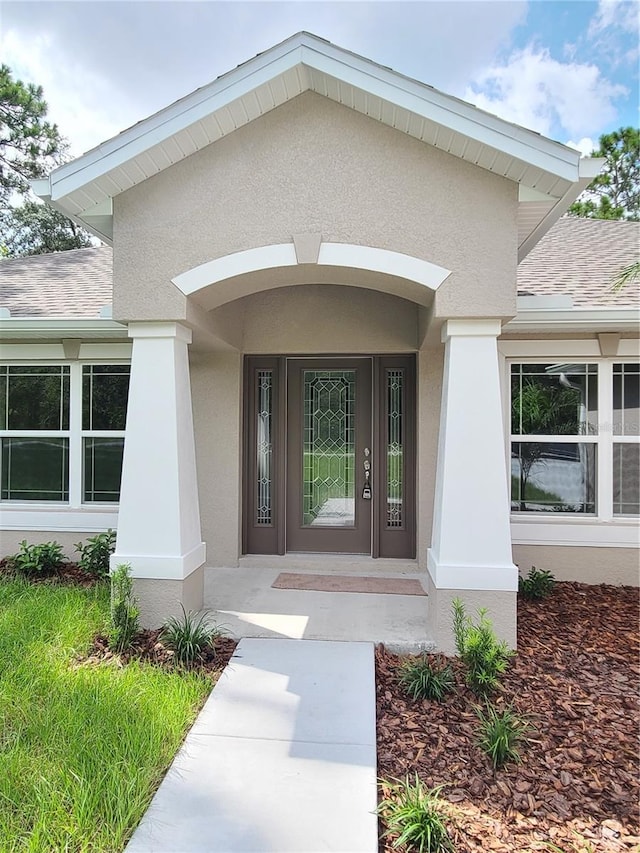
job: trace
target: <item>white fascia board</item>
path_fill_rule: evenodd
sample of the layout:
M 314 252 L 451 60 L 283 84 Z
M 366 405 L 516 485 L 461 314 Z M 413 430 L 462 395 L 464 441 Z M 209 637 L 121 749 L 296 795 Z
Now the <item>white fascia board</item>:
M 640 326 L 640 308 L 631 307 L 623 308 L 613 307 L 591 308 L 577 308 L 528 309 L 519 310 L 515 317 L 502 327 L 502 333 L 539 332 L 548 332 L 559 331 L 576 332 L 587 331 L 591 332 L 602 331 L 637 331 Z
M 73 161 L 58 168 L 50 176 L 51 199 L 58 200 L 193 124 L 299 65 L 312 68 L 446 127 L 566 180 L 577 181 L 579 152 L 494 116 L 466 103 L 303 32 L 231 71 L 209 84 L 139 123 Z M 301 92 L 307 86 L 301 82 Z
M 405 108 L 419 117 L 427 119 L 566 180 L 575 182 L 579 175 L 580 152 L 526 129 L 505 121 L 468 103 L 441 92 L 425 84 L 407 77 L 329 44 L 314 43 L 302 47 L 302 60 L 306 65 L 395 105 Z
M 37 334 L 41 339 L 44 333 L 50 333 L 51 337 L 58 338 L 68 336 L 88 338 L 95 337 L 104 338 L 106 331 L 110 337 L 127 339 L 128 335 L 127 327 L 115 321 L 109 319 L 59 318 L 36 318 L 11 317 L 7 318 L 0 318 L 0 337 L 27 337 L 31 334 Z
M 595 159 L 588 161 L 584 158 L 578 164 L 579 174 L 563 195 L 558 199 L 556 203 L 540 221 L 520 245 L 518 249 L 518 264 L 522 261 L 542 238 L 567 210 L 570 206 L 589 185 L 600 170 L 605 161 L 601 159 Z
M 300 64 L 300 53 L 297 46 L 289 46 L 283 51 L 284 43 L 272 52 L 259 56 L 128 129 L 73 161 L 58 168 L 50 175 L 52 198 L 59 199 L 82 187 L 190 126 Z

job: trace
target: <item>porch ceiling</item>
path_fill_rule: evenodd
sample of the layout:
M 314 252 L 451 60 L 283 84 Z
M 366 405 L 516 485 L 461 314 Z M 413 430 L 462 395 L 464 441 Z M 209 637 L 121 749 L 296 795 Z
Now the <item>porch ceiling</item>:
M 600 170 L 601 160 L 582 160 L 576 151 L 481 110 L 469 104 L 306 33 L 299 33 L 58 169 L 46 179 L 34 182 L 35 193 L 110 244 L 112 237 L 112 198 L 305 92 L 310 90 L 484 169 L 518 183 L 521 187 L 518 219 L 520 260 Z

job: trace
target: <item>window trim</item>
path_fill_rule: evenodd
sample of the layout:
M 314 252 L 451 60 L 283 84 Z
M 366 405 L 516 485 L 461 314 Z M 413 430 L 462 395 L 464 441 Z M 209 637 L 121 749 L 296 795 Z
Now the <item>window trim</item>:
M 84 364 L 131 366 L 131 358 L 123 357 L 122 346 L 102 344 L 88 348 L 84 343 L 80 358 L 73 360 L 63 358 L 45 357 L 41 346 L 33 346 L 33 358 L 26 357 L 22 345 L 19 350 L 10 345 L 2 348 L 1 364 L 13 366 L 68 366 L 70 370 L 69 430 L 0 430 L 0 438 L 11 437 L 61 437 L 69 439 L 69 501 L 0 501 L 0 530 L 41 530 L 62 531 L 67 530 L 92 531 L 116 527 L 119 502 L 94 502 L 84 501 L 84 438 L 125 438 L 125 430 L 82 430 L 82 372 Z
M 613 363 L 640 363 L 637 339 L 622 339 L 616 356 L 602 356 L 598 340 L 563 340 L 543 341 L 535 340 L 498 340 L 498 350 L 501 366 L 506 473 L 511 469 L 511 442 L 518 439 L 511 434 L 510 387 L 511 365 L 515 363 L 538 363 L 560 361 L 590 362 L 598 365 L 598 433 L 594 435 L 554 437 L 548 441 L 586 441 L 596 443 L 597 449 L 596 514 L 555 517 L 551 514 L 528 512 L 510 512 L 513 545 L 557 545 L 592 547 L 640 547 L 640 527 L 637 516 L 613 516 L 613 473 L 612 456 L 614 443 L 639 443 L 640 436 L 616 436 L 612 430 L 613 400 Z

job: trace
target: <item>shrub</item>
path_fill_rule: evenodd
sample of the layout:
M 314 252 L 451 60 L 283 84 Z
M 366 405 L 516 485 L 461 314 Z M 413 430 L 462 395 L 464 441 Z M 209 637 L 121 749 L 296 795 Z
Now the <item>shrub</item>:
M 513 656 L 513 652 L 509 650 L 505 642 L 499 641 L 493 630 L 491 621 L 486 617 L 486 610 L 483 608 L 478 611 L 479 621 L 476 625 L 466 614 L 463 602 L 458 598 L 452 602 L 453 612 L 453 626 L 456 648 L 466 668 L 465 677 L 468 685 L 476 695 L 485 696 L 498 688 L 500 683 L 500 677 L 506 670 L 509 660 Z
M 524 598 L 532 600 L 540 600 L 545 598 L 552 592 L 555 585 L 555 579 L 552 573 L 546 570 L 538 570 L 533 565 L 526 577 L 519 576 L 518 583 L 518 589 Z
M 115 551 L 116 534 L 114 530 L 110 529 L 108 531 L 89 538 L 85 545 L 81 542 L 75 545 L 75 549 L 80 555 L 79 564 L 83 570 L 93 575 L 101 577 L 106 577 L 109 573 L 109 561 L 110 555 Z
M 221 629 L 208 623 L 206 614 L 198 615 L 190 611 L 186 612 L 181 603 L 182 617 L 171 617 L 165 624 L 162 630 L 162 637 L 167 646 L 174 652 L 174 660 L 178 663 L 185 666 L 191 666 L 198 660 L 202 659 L 203 653 L 207 648 L 213 649 L 214 639 L 221 635 Z
M 480 722 L 480 734 L 477 741 L 479 746 L 491 759 L 495 769 L 501 768 L 507 761 L 520 762 L 520 756 L 518 746 L 525 738 L 526 734 L 530 729 L 529 723 L 517 714 L 511 705 L 506 707 L 501 710 L 492 705 L 487 704 L 486 714 L 481 707 L 476 708 L 476 713 Z
M 420 853 L 452 853 L 454 848 L 445 824 L 440 796 L 441 786 L 426 790 L 416 773 L 413 784 L 408 778 L 395 784 L 386 784 L 390 795 L 382 800 L 378 808 L 378 812 L 387 825 L 385 836 L 397 835 L 391 846 L 395 848 L 405 845 L 408 849 L 416 850 Z
M 121 653 L 130 647 L 133 640 L 139 629 L 139 611 L 136 600 L 133 595 L 133 582 L 131 577 L 129 564 L 121 564 L 116 567 L 111 577 L 111 600 L 109 642 L 110 648 L 117 653 Z
M 426 699 L 442 701 L 446 693 L 452 690 L 455 684 L 453 673 L 451 666 L 438 663 L 425 654 L 420 657 L 407 660 L 402 663 L 400 671 L 400 683 L 404 690 L 413 700 Z
M 58 569 L 65 561 L 61 545 L 56 541 L 30 545 L 24 539 L 20 544 L 20 551 L 16 554 L 9 558 L 14 568 L 19 571 L 27 574 L 34 573 L 50 573 Z

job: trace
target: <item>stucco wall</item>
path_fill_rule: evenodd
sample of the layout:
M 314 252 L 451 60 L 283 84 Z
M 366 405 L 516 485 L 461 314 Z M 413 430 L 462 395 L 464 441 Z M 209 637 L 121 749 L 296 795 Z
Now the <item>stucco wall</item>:
M 521 574 L 526 575 L 531 567 L 551 571 L 558 581 L 575 581 L 591 584 L 605 583 L 638 586 L 640 582 L 640 555 L 637 548 L 585 547 L 577 546 L 514 545 L 514 561 L 518 566 Z
M 75 548 L 75 544 L 81 542 L 85 543 L 89 538 L 105 531 L 87 532 L 51 531 L 42 530 L 1 530 L 0 535 L 0 558 L 16 554 L 20 549 L 20 542 L 26 540 L 29 545 L 39 544 L 47 542 L 58 542 L 62 547 L 65 557 L 71 561 L 76 561 L 79 555 Z
M 515 313 L 516 223 L 517 190 L 515 184 L 436 149 L 314 93 L 306 93 L 115 198 L 114 209 L 114 317 L 118 319 L 183 319 L 186 300 L 171 282 L 171 278 L 209 260 L 252 247 L 292 241 L 293 234 L 320 233 L 325 241 L 353 243 L 400 251 L 438 264 L 454 271 L 438 293 L 436 313 L 451 316 L 508 316 Z
M 197 469 L 202 538 L 207 547 L 207 566 L 237 566 L 241 537 L 241 409 L 242 359 L 239 353 L 211 353 L 191 356 L 191 377 Z

